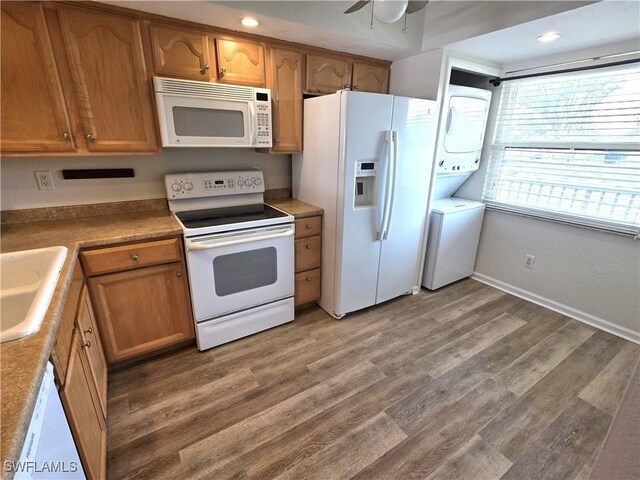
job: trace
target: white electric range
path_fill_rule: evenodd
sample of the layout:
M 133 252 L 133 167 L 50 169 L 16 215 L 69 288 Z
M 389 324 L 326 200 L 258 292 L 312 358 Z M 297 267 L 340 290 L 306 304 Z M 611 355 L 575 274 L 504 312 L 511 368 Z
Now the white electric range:
M 203 350 L 294 320 L 294 217 L 264 203 L 264 179 L 261 171 L 233 171 L 227 172 L 188 173 L 165 175 L 165 183 L 170 209 L 183 230 L 198 348 Z

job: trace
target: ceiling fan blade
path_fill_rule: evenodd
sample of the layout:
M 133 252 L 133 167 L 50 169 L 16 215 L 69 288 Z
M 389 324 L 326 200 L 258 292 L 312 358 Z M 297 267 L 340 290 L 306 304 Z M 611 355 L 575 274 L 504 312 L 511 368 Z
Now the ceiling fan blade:
M 407 7 L 406 12 L 408 14 L 414 13 L 426 7 L 426 6 L 429 2 L 428 0 L 426 1 L 410 0 Z
M 369 0 L 359 0 L 357 2 L 344 12 L 344 14 L 348 14 L 352 13 L 361 9 L 371 1 Z

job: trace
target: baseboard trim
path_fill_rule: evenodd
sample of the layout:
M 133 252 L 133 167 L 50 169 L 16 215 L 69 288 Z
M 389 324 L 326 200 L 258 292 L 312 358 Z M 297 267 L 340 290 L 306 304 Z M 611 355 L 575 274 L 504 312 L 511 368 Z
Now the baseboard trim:
M 640 344 L 640 333 L 618 325 L 555 301 L 538 295 L 477 272 L 474 272 L 471 278 L 490 286 L 549 309 L 594 327 L 638 344 Z

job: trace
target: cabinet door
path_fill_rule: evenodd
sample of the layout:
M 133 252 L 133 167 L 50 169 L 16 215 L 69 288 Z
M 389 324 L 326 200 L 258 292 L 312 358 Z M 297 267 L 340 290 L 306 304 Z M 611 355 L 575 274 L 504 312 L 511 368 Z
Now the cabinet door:
M 354 62 L 353 67 L 353 89 L 361 91 L 377 93 L 387 93 L 388 87 L 389 69 L 385 67 Z
M 351 84 L 351 71 L 352 63 L 345 59 L 312 54 L 307 54 L 306 73 L 306 91 L 320 93 L 333 93 L 341 89 L 350 88 Z
M 73 151 L 74 146 L 70 125 L 48 31 L 42 7 L 39 3 L 23 2 L 2 2 L 1 7 L 1 116 L 0 147 L 3 152 L 54 151 Z
M 270 53 L 271 68 L 269 86 L 272 90 L 273 140 L 273 146 L 272 151 L 286 153 L 302 152 L 302 125 L 303 91 L 302 79 L 303 57 L 301 53 L 296 51 L 278 48 L 271 48 Z
M 217 38 L 216 43 L 218 70 L 218 78 L 220 82 L 227 83 L 260 87 L 265 87 L 265 60 L 264 47 L 258 43 L 245 40 L 240 40 Z
M 89 479 L 106 479 L 106 427 L 94 387 L 93 380 L 88 363 L 87 357 L 81 344 L 80 336 L 76 330 L 73 339 L 70 363 L 65 384 L 61 392 L 61 397 L 70 426 L 81 458 L 85 473 Z
M 154 267 L 150 267 L 91 278 L 89 284 L 95 308 L 97 320 L 109 363 L 122 361 L 180 343 L 184 342 L 194 337 L 194 330 L 190 307 L 187 281 L 182 262 Z
M 80 299 L 76 321 L 77 326 L 87 358 L 88 364 L 97 394 L 104 418 L 106 418 L 107 404 L 107 370 L 106 361 L 94 316 L 93 308 L 88 293 L 86 286 L 82 292 Z
M 80 114 L 88 148 L 92 151 L 148 151 L 158 149 L 150 93 L 150 83 L 145 70 L 139 20 L 112 14 L 68 9 L 60 9 L 59 14 L 65 46 L 69 59 L 74 86 L 80 107 Z
M 210 48 L 211 40 L 207 34 L 193 30 L 184 29 L 166 25 L 156 24 L 150 24 L 150 32 L 152 44 L 154 65 L 156 74 L 174 76 L 195 80 L 211 81 L 211 72 L 215 72 L 215 66 L 212 62 Z

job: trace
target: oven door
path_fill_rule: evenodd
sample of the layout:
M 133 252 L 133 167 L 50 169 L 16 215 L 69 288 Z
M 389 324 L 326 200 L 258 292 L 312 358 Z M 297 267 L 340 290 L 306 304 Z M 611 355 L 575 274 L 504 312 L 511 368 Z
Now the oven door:
M 250 147 L 255 145 L 255 107 L 252 102 L 215 99 L 209 99 L 201 97 L 192 97 L 164 94 L 156 94 L 160 116 L 162 142 L 164 147 Z
M 288 224 L 269 227 L 265 227 L 185 239 L 194 315 L 197 322 L 202 321 L 228 313 L 248 308 L 292 296 L 294 292 L 294 224 Z

